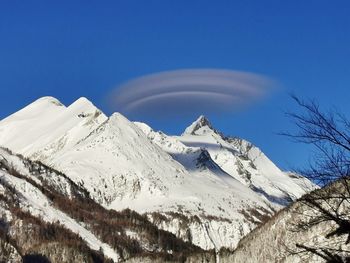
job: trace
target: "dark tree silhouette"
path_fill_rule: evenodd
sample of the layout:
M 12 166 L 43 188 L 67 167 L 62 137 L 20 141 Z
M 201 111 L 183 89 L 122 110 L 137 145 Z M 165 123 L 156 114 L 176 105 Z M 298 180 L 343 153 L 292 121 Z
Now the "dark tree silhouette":
M 50 263 L 50 260 L 46 257 L 42 255 L 38 254 L 31 254 L 23 256 L 23 263 Z
M 317 149 L 314 157 L 307 168 L 297 171 L 324 188 L 310 192 L 299 200 L 308 208 L 308 214 L 303 211 L 299 212 L 303 213 L 302 220 L 294 226 L 294 231 L 306 231 L 319 224 L 326 223 L 328 229 L 324 236 L 326 241 L 320 244 L 313 246 L 297 243 L 296 248 L 292 253 L 310 253 L 318 256 L 322 258 L 327 262 L 350 262 L 350 251 L 346 249 L 344 245 L 349 244 L 350 240 L 350 126 L 350 122 L 345 116 L 334 109 L 329 111 L 322 111 L 319 106 L 315 101 L 305 101 L 293 96 L 292 97 L 301 109 L 301 113 L 286 113 L 290 117 L 298 128 L 296 133 L 283 133 L 283 135 L 290 137 L 295 141 L 313 145 Z

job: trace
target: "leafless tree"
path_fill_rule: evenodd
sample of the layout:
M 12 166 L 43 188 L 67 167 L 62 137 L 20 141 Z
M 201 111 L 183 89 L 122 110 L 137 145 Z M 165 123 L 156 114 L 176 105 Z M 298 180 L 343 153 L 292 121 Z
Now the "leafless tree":
M 297 127 L 297 133 L 282 133 L 295 141 L 313 145 L 316 150 L 314 157 L 306 169 L 297 171 L 302 174 L 323 188 L 319 190 L 315 190 L 301 198 L 300 202 L 308 209 L 308 213 L 303 212 L 302 220 L 296 224 L 296 231 L 305 231 L 319 224 L 324 223 L 329 227 L 324 235 L 326 241 L 322 243 L 311 246 L 304 244 L 296 243 L 297 253 L 310 253 L 318 256 L 322 258 L 327 262 L 350 262 L 350 251 L 346 249 L 350 241 L 350 121 L 342 114 L 335 110 L 323 111 L 315 101 L 305 101 L 300 99 L 293 95 L 292 97 L 301 109 L 300 113 L 287 113 Z

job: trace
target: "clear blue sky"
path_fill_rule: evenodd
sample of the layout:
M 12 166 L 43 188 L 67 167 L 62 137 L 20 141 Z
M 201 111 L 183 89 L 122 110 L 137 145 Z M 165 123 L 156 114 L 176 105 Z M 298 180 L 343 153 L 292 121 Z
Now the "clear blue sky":
M 10 1 L 0 2 L 0 119 L 8 115 L 41 96 L 51 95 L 68 104 L 83 95 L 108 114 L 112 113 L 106 103 L 106 96 L 111 89 L 130 79 L 151 73 L 184 68 L 218 68 L 247 71 L 267 75 L 279 81 L 283 87 L 264 100 L 246 110 L 232 114 L 208 116 L 214 125 L 225 133 L 246 138 L 262 148 L 272 160 L 284 169 L 305 164 L 309 154 L 307 147 L 290 142 L 286 139 L 275 134 L 280 131 L 292 129 L 292 123 L 283 115 L 283 110 L 296 110 L 287 93 L 292 92 L 303 98 L 316 98 L 325 108 L 335 106 L 350 117 L 349 101 L 350 94 L 350 1 L 344 1 L 202 1 L 163 1 Z M 180 133 L 193 117 L 167 122 L 148 119 L 143 120 L 155 128 L 170 133 Z

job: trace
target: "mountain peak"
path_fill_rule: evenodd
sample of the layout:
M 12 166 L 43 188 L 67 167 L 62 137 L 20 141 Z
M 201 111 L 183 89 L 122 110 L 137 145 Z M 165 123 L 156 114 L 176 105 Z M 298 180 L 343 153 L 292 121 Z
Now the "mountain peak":
M 193 122 L 190 126 L 186 128 L 183 134 L 188 134 L 195 135 L 197 134 L 198 136 L 198 132 L 201 128 L 205 128 L 210 130 L 215 131 L 215 130 L 207 118 L 203 115 L 200 115 L 197 120 Z
M 200 115 L 196 121 L 195 122 L 199 123 L 203 126 L 211 126 L 210 122 L 209 121 L 204 115 Z
M 30 111 L 36 108 L 42 108 L 44 109 L 48 107 L 61 107 L 65 108 L 65 107 L 59 100 L 54 97 L 50 96 L 45 96 L 37 99 L 33 102 L 29 104 L 22 109 L 17 112 L 29 111 L 28 110 Z
M 67 112 L 70 112 L 72 115 L 76 116 L 76 115 L 81 118 L 84 118 L 90 116 L 94 116 L 94 118 L 96 118 L 100 116 L 103 116 L 103 118 L 107 118 L 91 101 L 84 97 L 81 97 L 76 100 L 67 108 Z
M 93 106 L 93 103 L 85 97 L 80 97 L 71 104 L 70 107 L 80 107 L 89 106 Z
M 50 96 L 46 96 L 42 97 L 33 102 L 32 104 L 45 103 L 50 103 L 54 104 L 58 106 L 63 106 L 63 105 L 57 98 Z

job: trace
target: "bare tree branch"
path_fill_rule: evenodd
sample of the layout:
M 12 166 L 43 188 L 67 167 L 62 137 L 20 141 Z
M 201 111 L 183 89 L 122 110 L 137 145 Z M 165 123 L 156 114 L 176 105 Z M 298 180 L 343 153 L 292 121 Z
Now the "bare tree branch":
M 329 262 L 350 262 L 350 251 L 344 249 L 340 242 L 347 244 L 350 242 L 350 134 L 350 121 L 342 114 L 334 110 L 327 112 L 321 111 L 319 105 L 314 101 L 304 101 L 293 95 L 291 96 L 301 109 L 301 113 L 287 113 L 287 116 L 292 119 L 298 129 L 296 133 L 285 132 L 281 134 L 299 142 L 313 145 L 317 152 L 308 168 L 297 171 L 325 188 L 314 191 L 304 196 L 299 200 L 304 206 L 308 213 L 304 211 L 298 213 L 302 220 L 294 225 L 294 231 L 305 231 L 310 229 L 319 224 L 325 224 L 329 227 L 329 231 L 324 237 L 330 240 L 338 240 L 333 244 L 327 242 L 327 244 L 321 244 L 317 247 L 311 247 L 305 244 L 295 244 L 299 250 L 295 253 L 310 253 L 318 256 Z M 347 235 L 346 241 L 341 241 L 333 237 Z

